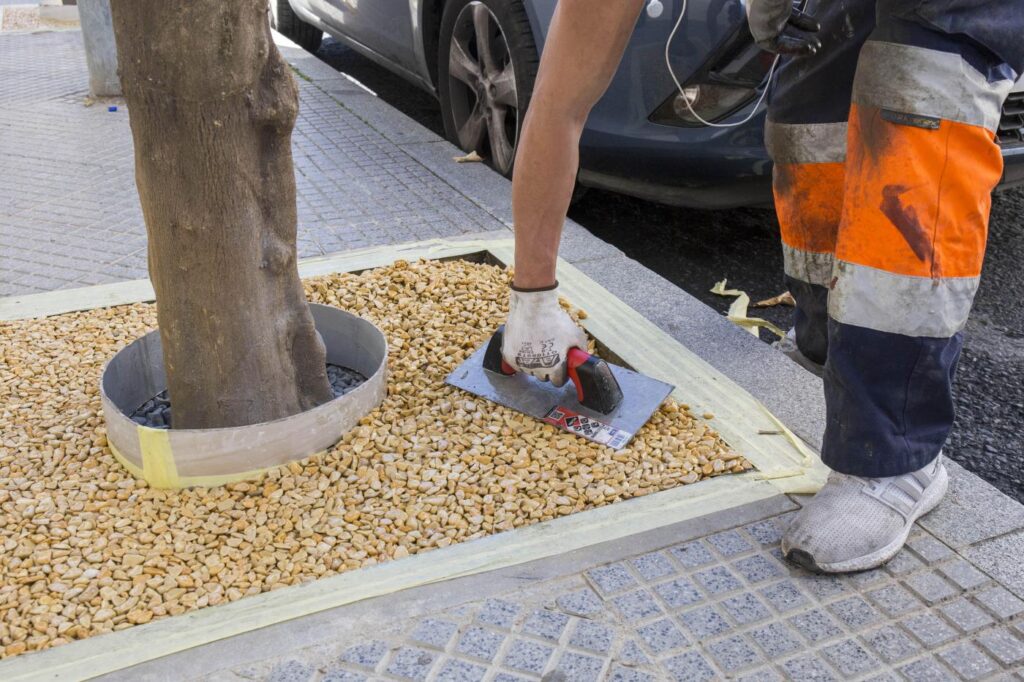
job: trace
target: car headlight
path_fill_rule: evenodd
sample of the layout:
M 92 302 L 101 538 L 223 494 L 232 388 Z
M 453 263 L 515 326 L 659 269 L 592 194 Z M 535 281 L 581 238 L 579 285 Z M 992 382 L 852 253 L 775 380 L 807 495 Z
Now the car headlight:
M 747 105 L 760 95 L 774 59 L 773 55 L 762 50 L 755 45 L 745 24 L 724 44 L 683 85 L 682 90 L 673 92 L 649 117 L 653 123 L 685 127 L 703 127 L 704 125 L 692 112 L 707 121 L 714 123 L 724 119 Z

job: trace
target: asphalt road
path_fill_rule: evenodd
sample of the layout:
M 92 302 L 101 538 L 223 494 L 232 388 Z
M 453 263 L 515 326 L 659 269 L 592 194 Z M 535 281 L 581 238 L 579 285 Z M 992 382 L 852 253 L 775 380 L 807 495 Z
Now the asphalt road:
M 967 329 L 956 389 L 958 416 L 945 453 L 1017 500 L 1024 502 L 1024 315 L 1020 301 L 1024 290 L 1024 190 L 1014 190 L 994 197 L 989 244 L 981 285 Z M 606 192 L 590 191 L 570 211 L 570 216 L 598 237 L 609 242 L 713 308 L 724 313 L 732 300 L 709 293 L 715 282 L 727 277 L 730 286 L 746 290 L 754 301 L 776 295 L 784 290 L 777 223 L 772 211 L 753 209 L 706 211 L 667 207 Z M 405 81 L 333 40 L 326 39 L 318 55 L 329 64 L 360 81 L 393 106 L 440 135 L 444 135 L 438 104 L 432 96 L 410 87 Z M 757 314 L 787 329 L 792 309 L 777 307 L 758 310 Z M 762 331 L 762 339 L 770 341 L 770 335 Z

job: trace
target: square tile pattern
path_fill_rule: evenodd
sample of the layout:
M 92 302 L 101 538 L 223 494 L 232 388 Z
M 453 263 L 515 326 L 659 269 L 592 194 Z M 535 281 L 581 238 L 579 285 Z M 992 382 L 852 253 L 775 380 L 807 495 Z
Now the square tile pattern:
M 1017 598 L 934 537 L 919 530 L 895 564 L 875 571 L 843 577 L 814 576 L 781 561 L 778 552 L 779 531 L 785 519 L 769 520 L 605 565 L 496 598 L 486 599 L 425 616 L 398 628 L 386 642 L 381 637 L 347 646 L 329 661 L 294 657 L 266 662 L 264 680 L 426 680 L 443 682 L 535 680 L 569 682 L 599 680 L 883 680 L 1008 679 L 1024 666 L 1024 613 Z
M 112 112 L 104 102 L 86 107 L 88 77 L 80 31 L 0 35 L 0 148 L 3 158 L 3 180 L 0 184 L 0 297 L 147 277 L 146 233 L 135 184 L 133 144 L 125 105 Z M 300 258 L 358 248 L 501 229 L 503 224 L 436 175 L 330 95 L 303 78 L 298 78 L 300 109 L 292 137 L 298 216 L 297 244 Z M 398 118 L 374 125 L 416 125 Z

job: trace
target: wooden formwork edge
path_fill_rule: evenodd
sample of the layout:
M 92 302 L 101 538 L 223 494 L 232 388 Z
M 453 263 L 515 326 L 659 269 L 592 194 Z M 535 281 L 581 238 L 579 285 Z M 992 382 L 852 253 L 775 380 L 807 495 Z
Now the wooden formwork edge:
M 206 608 L 0 662 L 0 678 L 7 681 L 87 679 L 296 618 L 407 589 L 538 560 L 734 508 L 788 492 L 814 492 L 823 484 L 826 470 L 815 453 L 795 436 L 755 398 L 569 263 L 558 262 L 561 292 L 575 305 L 589 312 L 582 325 L 612 352 L 639 372 L 677 385 L 673 396 L 698 415 L 707 414 L 714 428 L 755 466 L 756 471 L 714 478 L 455 545 L 323 578 L 306 584 L 246 597 L 236 602 Z M 301 277 L 341 272 L 352 272 L 389 265 L 399 259 L 440 259 L 482 254 L 508 265 L 512 260 L 512 239 L 468 241 L 431 240 L 400 245 L 371 248 L 303 260 L 298 264 Z M 0 320 L 16 320 L 154 300 L 148 279 L 114 284 L 0 299 Z

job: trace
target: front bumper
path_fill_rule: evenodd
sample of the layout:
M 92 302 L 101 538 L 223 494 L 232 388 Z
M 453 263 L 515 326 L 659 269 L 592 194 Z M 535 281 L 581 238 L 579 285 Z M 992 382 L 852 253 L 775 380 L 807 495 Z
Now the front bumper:
M 1024 186 L 1024 143 L 1013 146 L 1003 146 L 1004 168 L 1003 176 L 997 189 L 1002 190 Z

